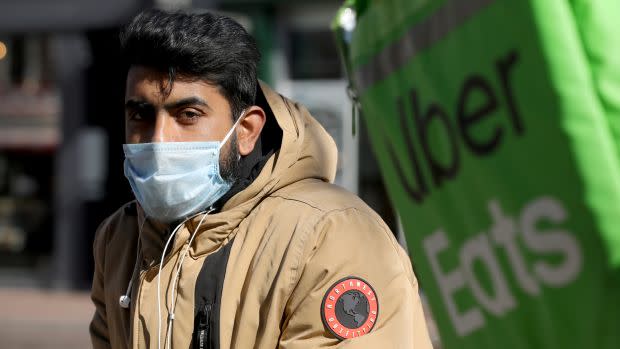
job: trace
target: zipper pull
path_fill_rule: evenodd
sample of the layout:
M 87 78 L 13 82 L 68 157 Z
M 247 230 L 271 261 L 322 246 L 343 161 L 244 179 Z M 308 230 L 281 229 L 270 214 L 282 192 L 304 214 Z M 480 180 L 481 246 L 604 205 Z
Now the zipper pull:
M 199 349 L 205 349 L 210 347 L 210 320 L 212 308 L 212 304 L 205 304 L 199 312 L 197 316 L 197 328 L 195 329 L 194 348 Z

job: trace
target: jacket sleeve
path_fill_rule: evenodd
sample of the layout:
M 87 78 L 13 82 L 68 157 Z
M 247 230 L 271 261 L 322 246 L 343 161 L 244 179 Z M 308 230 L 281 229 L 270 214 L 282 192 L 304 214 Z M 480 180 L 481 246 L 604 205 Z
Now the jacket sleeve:
M 111 348 L 109 337 L 106 315 L 106 310 L 104 288 L 104 276 L 105 254 L 105 250 L 107 226 L 104 222 L 98 229 L 95 236 L 93 247 L 94 263 L 95 267 L 91 292 L 91 298 L 95 306 L 95 312 L 89 327 L 91 341 L 94 349 L 107 348 Z
M 398 244 L 390 231 L 376 214 L 369 212 L 361 212 L 356 209 L 347 209 L 326 214 L 315 230 L 314 238 L 309 238 L 305 245 L 300 270 L 300 275 L 287 304 L 280 341 L 280 349 L 301 349 L 322 347 L 339 348 L 399 348 L 432 349 L 418 292 L 418 285 L 408 256 Z M 367 335 L 340 341 L 323 325 L 321 309 L 323 299 L 333 284 L 342 279 L 350 276 L 364 279 L 375 291 L 379 309 L 375 325 Z

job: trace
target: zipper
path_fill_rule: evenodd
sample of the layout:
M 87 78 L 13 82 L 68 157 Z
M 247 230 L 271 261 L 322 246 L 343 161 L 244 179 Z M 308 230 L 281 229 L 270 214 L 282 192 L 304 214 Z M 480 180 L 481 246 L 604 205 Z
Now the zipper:
M 202 308 L 197 315 L 195 335 L 194 342 L 194 349 L 204 349 L 211 348 L 210 337 L 210 321 L 213 304 L 205 304 Z

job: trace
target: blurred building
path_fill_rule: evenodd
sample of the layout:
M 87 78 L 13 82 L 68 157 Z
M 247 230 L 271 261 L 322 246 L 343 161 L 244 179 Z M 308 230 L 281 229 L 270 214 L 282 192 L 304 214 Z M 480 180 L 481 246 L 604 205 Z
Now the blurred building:
M 344 74 L 329 25 L 342 0 L 294 1 L 240 0 L 219 1 L 195 0 L 60 0 L 48 1 L 26 0 L 5 0 L 0 3 L 0 286 L 26 286 L 77 289 L 89 287 L 92 269 L 92 241 L 97 225 L 123 203 L 131 199 L 131 191 L 123 176 L 122 163 L 124 84 L 126 71 L 119 58 L 118 30 L 128 19 L 142 9 L 154 6 L 176 9 L 215 10 L 229 15 L 241 22 L 256 38 L 263 57 L 259 70 L 259 76 L 282 93 L 305 104 L 336 140 L 340 150 L 337 183 L 357 193 L 379 212 L 394 230 L 397 226 L 366 136 L 361 126 L 353 136 L 351 106 L 347 96 Z

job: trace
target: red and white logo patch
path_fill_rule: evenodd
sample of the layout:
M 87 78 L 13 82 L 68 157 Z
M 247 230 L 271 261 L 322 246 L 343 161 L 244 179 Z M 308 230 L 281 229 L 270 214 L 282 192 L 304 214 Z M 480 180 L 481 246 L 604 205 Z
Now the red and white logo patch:
M 322 321 L 327 329 L 338 338 L 342 340 L 346 339 L 359 337 L 369 333 L 373 328 L 377 320 L 379 307 L 377 296 L 373 288 L 365 281 L 358 277 L 350 276 L 335 283 L 329 288 L 322 301 L 321 310 Z

